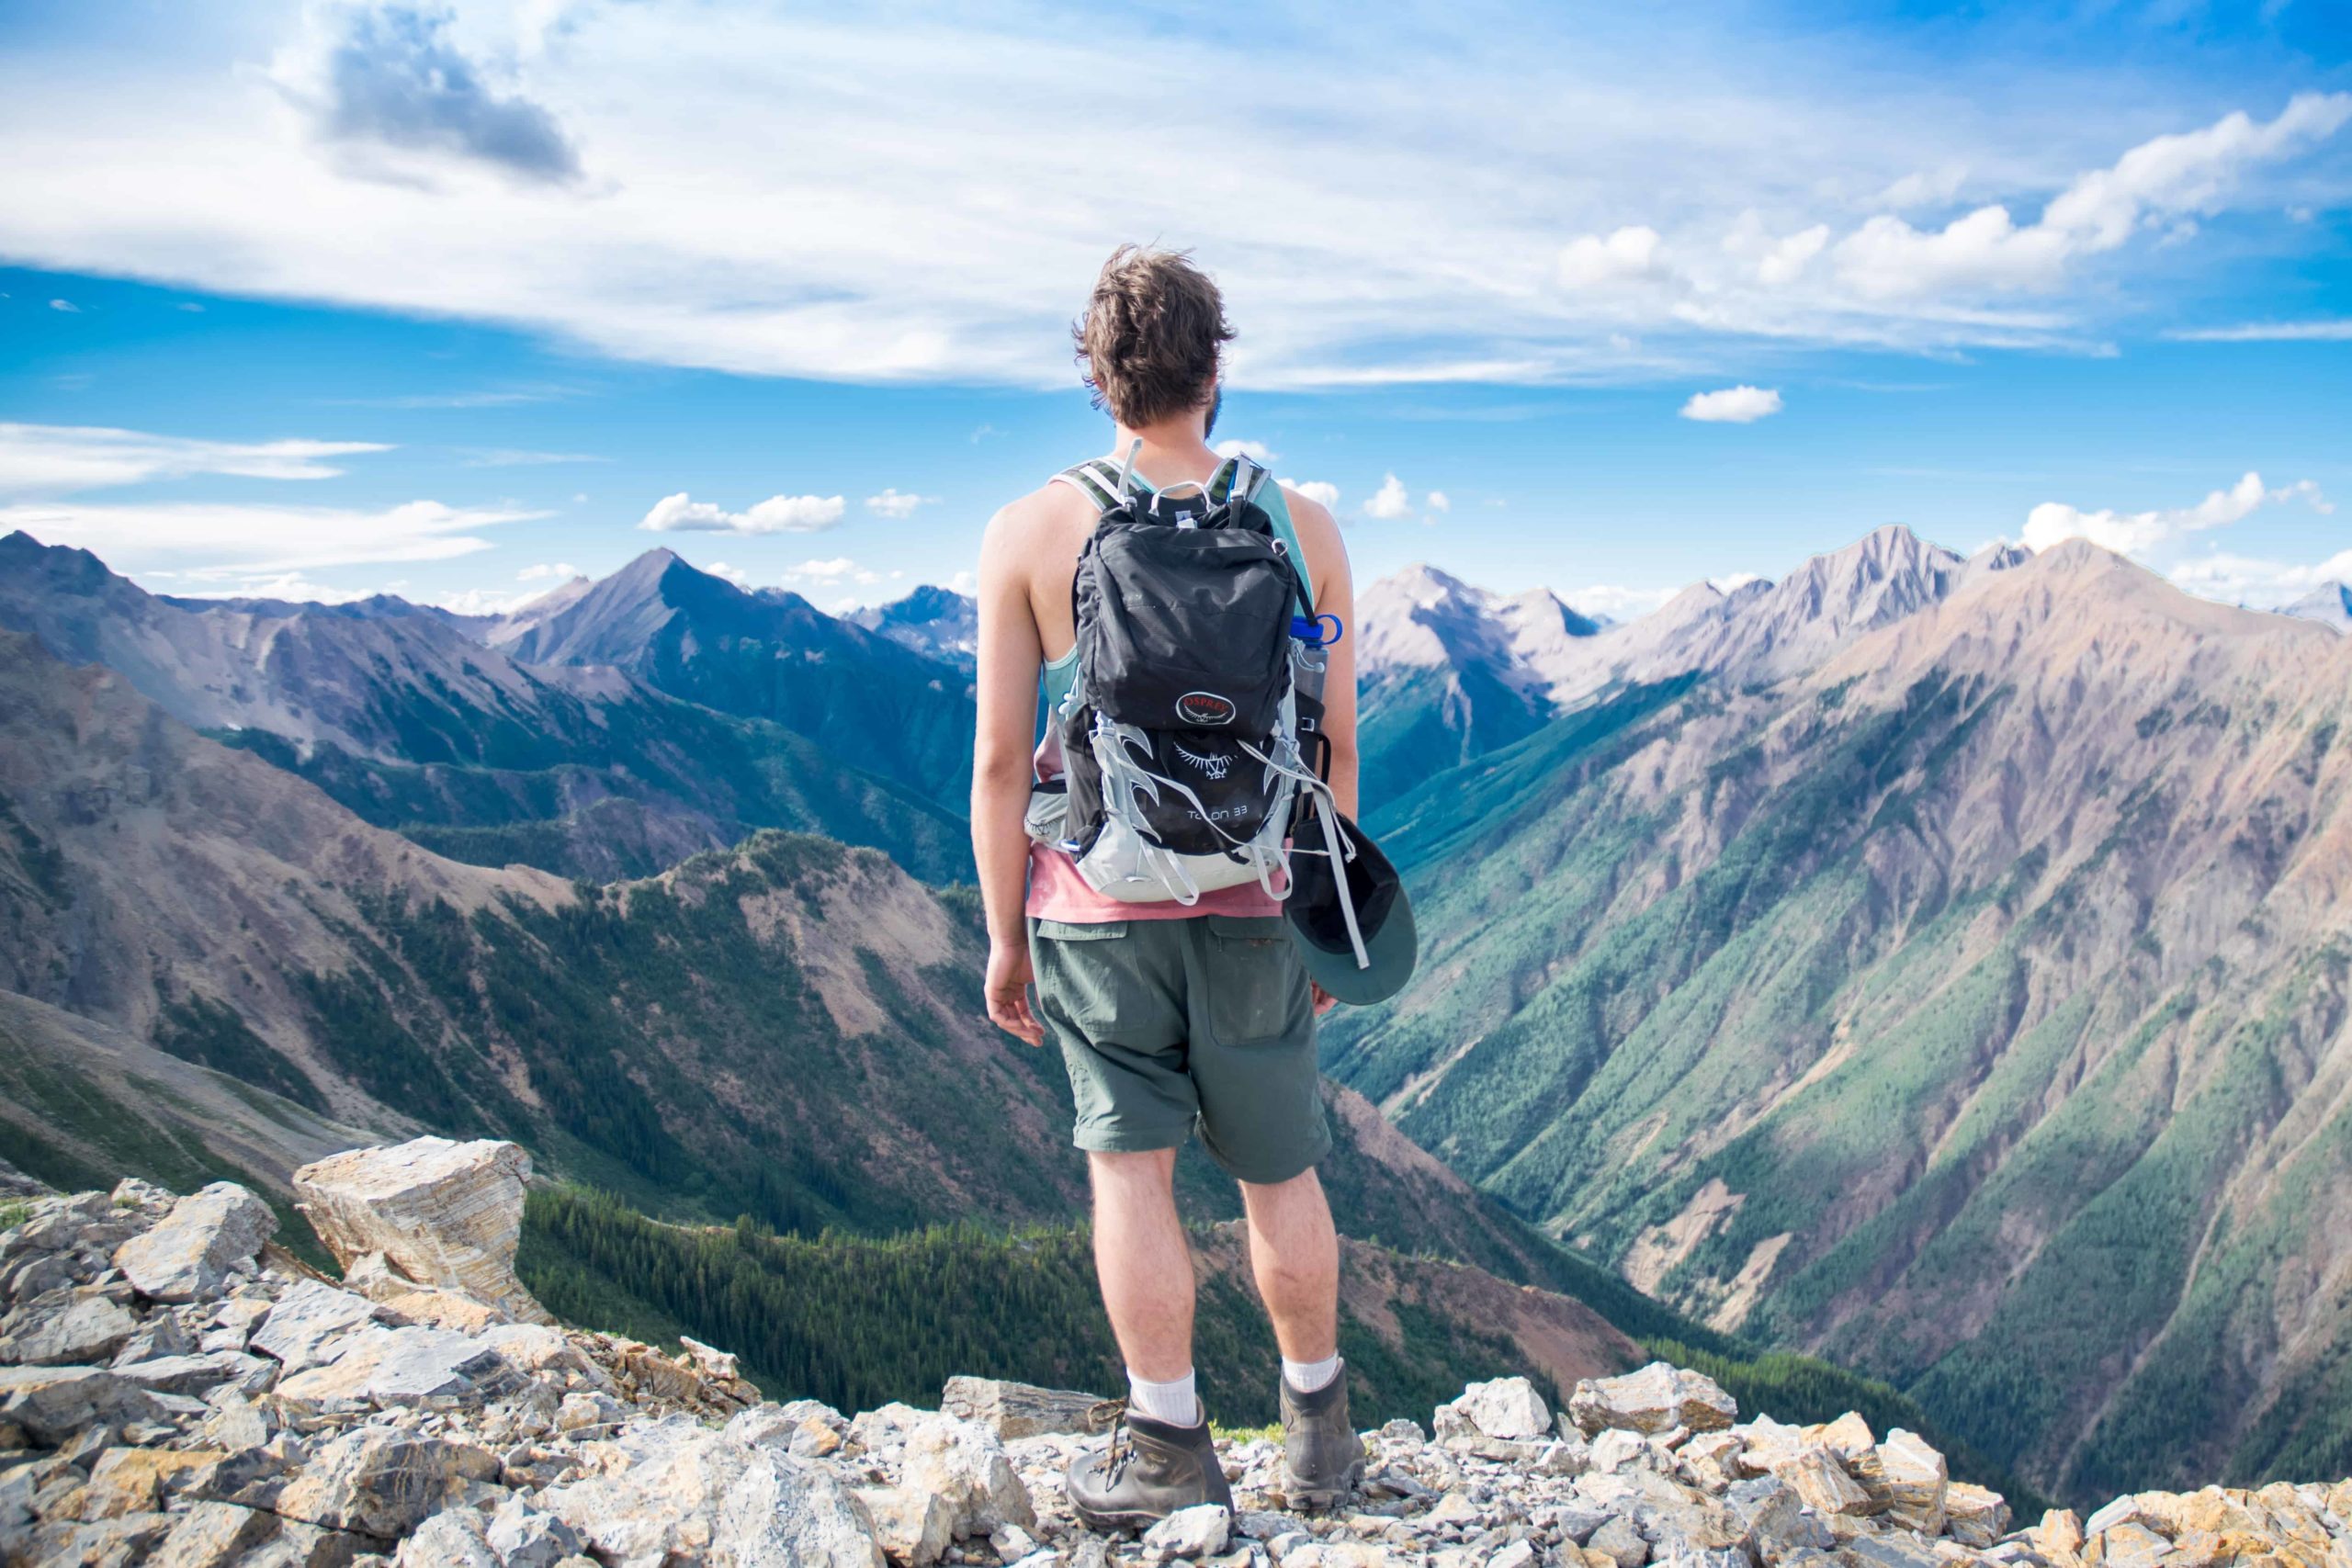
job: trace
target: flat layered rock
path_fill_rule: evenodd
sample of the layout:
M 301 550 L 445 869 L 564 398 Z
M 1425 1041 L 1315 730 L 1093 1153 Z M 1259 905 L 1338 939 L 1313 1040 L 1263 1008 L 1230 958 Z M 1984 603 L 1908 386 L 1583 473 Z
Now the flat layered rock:
M 514 1380 L 511 1367 L 494 1349 L 465 1336 L 442 1329 L 412 1325 L 398 1327 L 377 1326 L 362 1331 L 336 1360 L 280 1380 L 275 1390 L 281 1403 L 322 1409 L 395 1405 L 441 1401 L 479 1402 Z
M 219 1181 L 178 1201 L 154 1227 L 120 1244 L 112 1260 L 142 1295 L 162 1302 L 187 1303 L 219 1295 L 226 1290 L 235 1271 L 250 1266 L 277 1226 L 277 1217 L 258 1196 L 237 1183 Z
M 949 1379 L 942 1391 L 942 1412 L 981 1424 L 1003 1441 L 1056 1433 L 1086 1434 L 1107 1431 L 1116 1418 L 1120 1402 L 1094 1394 L 991 1379 L 961 1376 Z
M 1580 1381 L 1569 1399 L 1569 1419 L 1588 1435 L 1613 1427 L 1652 1434 L 1708 1432 L 1730 1427 L 1737 1418 L 1736 1404 L 1716 1382 L 1703 1375 L 1658 1360 L 1621 1377 Z
M 300 1208 L 323 1243 L 345 1268 L 368 1254 L 379 1254 L 410 1280 L 494 1304 L 519 1320 L 541 1323 L 553 1321 L 513 1273 L 531 1160 L 519 1145 L 492 1139 L 462 1143 L 425 1136 L 401 1145 L 345 1152 L 300 1168 L 292 1178 Z

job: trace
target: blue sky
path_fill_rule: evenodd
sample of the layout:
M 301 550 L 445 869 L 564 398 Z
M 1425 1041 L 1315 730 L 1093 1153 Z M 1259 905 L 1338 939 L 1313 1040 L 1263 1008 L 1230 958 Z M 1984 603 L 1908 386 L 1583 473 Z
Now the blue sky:
M 881 600 L 967 570 L 990 510 L 1107 439 L 1069 367 L 1066 325 L 1102 254 L 1124 238 L 1189 245 L 1224 284 L 1240 333 L 1220 435 L 1257 443 L 1284 477 L 1331 488 L 1363 577 L 1423 558 L 1496 589 L 1547 584 L 1587 609 L 1630 615 L 1697 577 L 1765 574 L 1894 521 L 1957 547 L 2086 533 L 2214 596 L 2273 604 L 2352 570 L 2352 70 L 2340 6 L 2091 4 L 1960 15 L 1894 6 L 1254 7 L 1243 30 L 1223 7 L 763 7 L 690 0 L 82 5 L 16 0 L 0 18 L 0 526 L 88 546 L 155 589 L 503 603 L 656 545 L 829 604 Z

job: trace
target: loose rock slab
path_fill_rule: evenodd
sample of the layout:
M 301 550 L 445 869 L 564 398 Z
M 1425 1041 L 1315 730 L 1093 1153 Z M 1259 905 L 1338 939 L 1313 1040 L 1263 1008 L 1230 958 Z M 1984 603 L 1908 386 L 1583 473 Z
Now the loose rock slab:
M 515 1277 L 513 1269 L 531 1162 L 526 1152 L 511 1142 L 482 1140 L 461 1143 L 424 1136 L 399 1145 L 344 1152 L 294 1172 L 299 1205 L 322 1240 L 345 1268 L 368 1254 L 379 1254 L 409 1280 L 493 1303 L 519 1320 L 539 1323 L 554 1321 Z
M 233 1269 L 251 1263 L 277 1227 L 277 1217 L 258 1196 L 239 1184 L 219 1181 L 178 1201 L 156 1226 L 122 1243 L 114 1255 L 114 1263 L 144 1296 L 162 1302 L 187 1303 L 219 1294 Z
M 1588 1435 L 1614 1427 L 1661 1436 L 1679 1428 L 1693 1434 L 1727 1428 L 1737 1419 L 1737 1404 L 1725 1391 L 1705 1375 L 1657 1361 L 1620 1377 L 1580 1381 L 1569 1400 L 1569 1419 Z

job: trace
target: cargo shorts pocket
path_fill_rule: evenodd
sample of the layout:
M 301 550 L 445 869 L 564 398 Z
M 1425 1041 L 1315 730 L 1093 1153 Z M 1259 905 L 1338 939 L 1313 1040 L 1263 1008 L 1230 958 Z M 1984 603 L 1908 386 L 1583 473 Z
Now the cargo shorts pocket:
M 1125 943 L 1130 929 L 1127 921 L 1074 923 L 1037 919 L 1032 922 L 1032 960 L 1041 1007 L 1050 1015 L 1059 1013 L 1079 1028 L 1091 1032 L 1113 1028 L 1125 1012 L 1132 1017 L 1140 983 Z
M 1306 969 L 1286 932 L 1284 916 L 1214 916 L 1207 917 L 1208 1023 L 1216 1039 L 1227 1045 L 1242 1046 L 1304 1039 L 1311 1027 L 1312 1010 Z

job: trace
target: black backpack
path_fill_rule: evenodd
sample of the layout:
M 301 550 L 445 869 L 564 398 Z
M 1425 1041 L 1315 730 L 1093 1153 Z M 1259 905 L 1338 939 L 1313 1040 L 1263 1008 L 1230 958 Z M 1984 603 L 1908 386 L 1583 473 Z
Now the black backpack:
M 1272 894 L 1301 798 L 1329 798 L 1319 728 L 1327 621 L 1317 621 L 1303 572 L 1257 499 L 1269 476 L 1245 457 L 1223 463 L 1207 483 L 1138 493 L 1126 468 L 1101 459 L 1055 476 L 1090 495 L 1100 517 L 1080 554 L 1072 588 L 1078 671 L 1065 702 L 1048 717 L 1063 750 L 1064 777 L 1033 804 L 1030 830 L 1069 852 L 1091 887 L 1121 900 L 1193 902 L 1204 892 L 1256 880 Z

